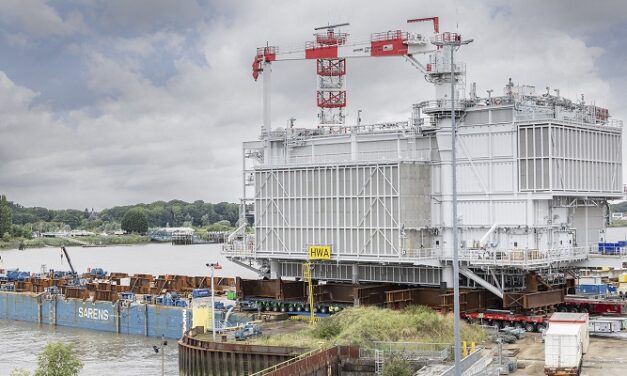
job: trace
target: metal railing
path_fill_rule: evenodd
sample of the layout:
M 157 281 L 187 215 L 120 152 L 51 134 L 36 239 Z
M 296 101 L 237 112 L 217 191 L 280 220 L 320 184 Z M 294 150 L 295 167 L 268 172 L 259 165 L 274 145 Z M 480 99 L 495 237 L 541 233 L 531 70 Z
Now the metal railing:
M 430 112 L 437 111 L 450 111 L 452 102 L 446 99 L 440 99 L 438 100 L 430 100 L 421 102 L 417 105 L 422 109 L 422 111 L 426 114 Z M 454 101 L 456 111 L 462 111 L 466 109 L 467 105 L 467 101 L 464 99 L 460 99 Z
M 301 360 L 323 352 L 327 349 L 319 348 L 308 352 L 303 353 L 295 357 L 283 362 L 274 365 L 254 373 L 250 374 L 250 376 L 262 376 L 267 375 L 273 372 L 278 370 L 283 367 L 297 362 Z
M 598 245 L 594 245 L 589 247 L 589 255 L 592 256 L 594 255 L 599 256 L 627 256 L 627 247 L 607 248 L 603 248 Z
M 441 248 L 421 248 L 417 249 L 403 248 L 392 254 L 372 255 L 365 256 L 352 253 L 332 253 L 332 259 L 364 259 L 368 258 L 381 260 L 407 262 L 412 262 L 430 260 L 436 261 L 440 259 Z M 221 253 L 227 257 L 238 258 L 255 258 L 259 255 L 281 255 L 288 258 L 299 259 L 308 259 L 308 248 L 306 247 L 294 252 L 287 254 L 283 252 L 278 252 L 258 251 L 255 244 L 250 242 L 250 238 L 245 241 L 235 241 L 223 244 Z
M 483 348 L 478 346 L 477 349 L 461 360 L 460 365 L 462 374 L 467 375 L 467 374 L 476 375 L 483 370 L 480 364 L 477 371 L 477 369 L 473 370 L 475 371 L 467 372 L 470 370 L 481 360 Z M 451 376 L 455 374 L 455 367 L 453 366 L 440 374 L 439 376 Z
M 222 247 L 221 254 L 228 257 L 237 258 L 255 258 L 256 254 L 254 240 L 251 244 L 250 240 L 246 241 L 236 240 L 229 243 L 224 243 Z
M 420 248 L 416 249 L 404 248 L 401 251 L 400 257 L 403 259 L 417 260 L 434 259 L 439 259 L 441 251 L 441 249 L 437 248 Z
M 406 40 L 410 37 L 409 36 L 408 32 L 406 32 L 399 30 L 393 30 L 395 31 L 380 32 L 371 34 L 371 41 L 375 42 L 380 41 L 401 40 Z
M 449 357 L 452 344 L 448 343 L 431 343 L 409 342 L 391 342 L 375 341 L 370 348 L 360 347 L 359 354 L 359 358 L 371 359 L 375 358 L 378 351 L 384 358 L 394 355 L 402 356 L 405 359 L 414 361 L 423 360 L 432 360 L 443 361 Z
M 566 262 L 573 262 L 587 259 L 590 252 L 590 247 L 566 247 L 546 250 L 530 249 L 499 249 L 495 250 L 489 249 L 461 249 L 459 255 L 459 261 L 466 262 L 475 265 L 514 266 L 526 267 L 531 266 L 538 266 Z
M 627 257 L 627 247 L 621 247 L 609 251 L 602 249 L 595 243 L 588 246 L 572 247 L 564 247 L 546 250 L 532 249 L 459 249 L 459 262 L 475 265 L 484 265 L 508 267 L 536 267 L 587 260 L 591 256 L 605 257 L 609 256 L 620 257 Z M 332 253 L 332 260 L 352 260 L 363 259 L 385 261 L 408 262 L 414 263 L 418 261 L 449 261 L 453 258 L 441 248 L 401 248 L 390 254 L 370 255 L 360 255 L 353 253 Z M 221 253 L 227 257 L 238 258 L 255 258 L 259 256 L 280 255 L 288 258 L 304 260 L 308 258 L 308 249 L 305 247 L 289 254 L 278 252 L 258 250 L 252 236 L 248 236 L 244 241 L 238 240 L 223 244 Z
M 275 138 L 296 137 L 300 137 L 306 139 L 331 135 L 337 135 L 355 133 L 362 133 L 387 132 L 401 130 L 409 130 L 414 128 L 409 122 L 405 121 L 401 122 L 394 122 L 356 125 L 345 125 L 325 126 L 317 128 L 303 128 L 283 129 L 279 128 L 266 132 L 267 136 Z
M 372 161 L 430 161 L 432 152 L 429 150 L 399 150 L 396 149 L 392 150 L 359 151 L 357 157 L 357 161 L 361 162 Z M 271 165 L 278 165 L 319 164 L 345 162 L 349 162 L 353 161 L 351 152 L 344 152 L 342 153 L 329 153 L 314 155 L 308 155 L 292 156 L 286 161 L 284 157 L 280 157 L 272 158 Z
M 574 125 L 597 126 L 603 126 L 613 128 L 623 128 L 623 121 L 621 120 L 611 118 L 605 121 L 597 122 L 597 119 L 593 115 L 585 114 L 580 112 L 570 113 L 571 117 L 564 113 L 557 115 L 553 110 L 538 108 L 536 109 L 532 107 L 525 110 L 527 111 L 515 111 L 515 122 L 536 121 L 543 121 L 554 120 Z

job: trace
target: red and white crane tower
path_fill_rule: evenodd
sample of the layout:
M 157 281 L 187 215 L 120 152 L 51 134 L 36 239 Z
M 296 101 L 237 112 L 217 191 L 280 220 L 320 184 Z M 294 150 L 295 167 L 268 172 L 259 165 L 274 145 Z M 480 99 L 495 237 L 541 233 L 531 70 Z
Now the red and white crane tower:
M 321 125 L 340 125 L 344 124 L 345 118 L 344 110 L 347 103 L 345 75 L 346 77 L 346 58 L 339 57 L 335 58 L 325 57 L 317 59 L 316 70 L 318 78 L 317 81 L 317 105 L 319 109 L 319 121 Z M 347 23 L 319 27 L 315 28 L 316 31 L 325 30 L 325 32 L 315 33 L 315 42 L 308 42 L 305 47 L 313 51 L 323 51 L 324 48 L 331 47 L 331 48 L 345 45 L 348 35 L 347 33 L 343 33 L 336 30 L 340 27 L 350 25 Z
M 422 34 L 396 30 L 370 34 L 370 39 L 365 42 L 347 43 L 348 34 L 339 31 L 339 27 L 348 26 L 348 23 L 318 27 L 314 29 L 321 32 L 314 34 L 315 40 L 305 43 L 305 48 L 282 52 L 275 45 L 258 48 L 252 66 L 252 73 L 255 80 L 262 74 L 264 88 L 263 92 L 264 112 L 262 134 L 270 130 L 270 92 L 272 63 L 276 61 L 307 60 L 316 60 L 317 84 L 316 101 L 319 108 L 319 124 L 323 126 L 344 124 L 347 101 L 346 86 L 346 60 L 350 58 L 367 57 L 383 57 L 398 56 L 403 57 L 424 74 L 427 80 L 435 85 L 436 100 L 446 100 L 450 92 L 450 85 L 452 78 L 458 87 L 457 99 L 463 97 L 465 69 L 462 63 L 454 65 L 452 74 L 448 49 L 452 48 L 441 42 L 461 40 L 460 34 L 445 32 L 440 34 L 438 17 L 410 19 L 407 23 L 426 22 L 433 22 L 433 34 L 429 37 Z M 429 54 L 429 61 L 425 66 L 415 58 L 420 54 Z

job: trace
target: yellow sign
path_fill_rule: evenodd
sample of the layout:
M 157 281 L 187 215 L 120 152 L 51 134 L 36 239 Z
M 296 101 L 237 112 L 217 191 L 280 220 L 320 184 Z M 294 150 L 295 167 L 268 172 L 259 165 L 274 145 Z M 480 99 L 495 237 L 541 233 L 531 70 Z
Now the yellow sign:
M 308 252 L 309 260 L 330 260 L 331 258 L 331 246 L 330 246 L 313 245 L 308 247 Z

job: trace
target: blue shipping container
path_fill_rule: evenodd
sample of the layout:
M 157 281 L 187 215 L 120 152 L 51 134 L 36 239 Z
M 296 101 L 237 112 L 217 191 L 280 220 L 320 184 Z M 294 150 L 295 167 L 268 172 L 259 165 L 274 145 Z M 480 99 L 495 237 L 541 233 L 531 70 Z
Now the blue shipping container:
M 581 284 L 576 287 L 576 291 L 578 294 L 601 295 L 607 295 L 608 291 L 607 285 L 603 284 Z
M 210 295 L 210 290 L 208 289 L 196 289 L 192 290 L 192 297 L 194 298 L 209 297 Z

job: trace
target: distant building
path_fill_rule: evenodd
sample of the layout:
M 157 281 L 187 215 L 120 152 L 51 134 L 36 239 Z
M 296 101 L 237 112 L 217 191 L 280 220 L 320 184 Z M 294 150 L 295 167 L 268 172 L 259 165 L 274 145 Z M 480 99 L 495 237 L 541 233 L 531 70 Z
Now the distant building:
M 611 219 L 614 220 L 621 220 L 625 218 L 623 212 L 613 212 L 611 216 Z
M 98 215 L 97 214 L 92 207 L 91 211 L 88 216 L 88 219 L 94 221 L 92 220 L 96 220 L 98 219 Z
M 190 227 L 163 227 L 161 228 L 153 228 L 148 232 L 148 236 L 154 241 L 171 241 L 173 237 L 192 237 L 194 233 L 194 229 Z

